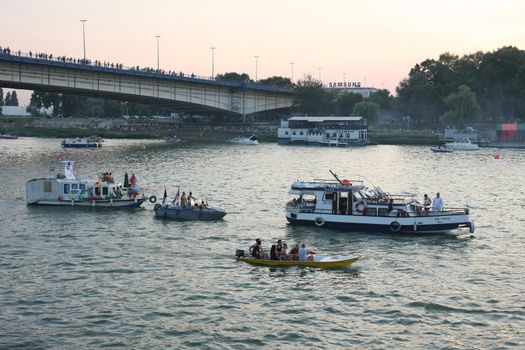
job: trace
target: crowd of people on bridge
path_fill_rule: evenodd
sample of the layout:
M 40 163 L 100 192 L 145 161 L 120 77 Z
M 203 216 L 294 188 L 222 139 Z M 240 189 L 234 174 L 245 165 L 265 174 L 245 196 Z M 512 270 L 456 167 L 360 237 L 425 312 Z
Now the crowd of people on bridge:
M 128 70 L 148 73 L 182 77 L 186 77 L 202 79 L 213 79 L 215 78 L 197 76 L 193 73 L 189 74 L 181 72 L 176 72 L 171 70 L 157 69 L 149 67 L 140 67 L 139 65 L 131 67 L 126 67 L 121 63 L 115 63 L 98 60 L 93 60 L 85 58 L 77 58 L 65 56 L 58 56 L 42 52 L 35 52 L 29 51 L 26 57 L 67 63 L 90 65 L 100 67 L 124 70 Z M 3 48 L 0 45 L 0 53 L 11 55 L 12 51 L 9 47 Z M 20 50 L 13 54 L 19 56 L 24 56 Z

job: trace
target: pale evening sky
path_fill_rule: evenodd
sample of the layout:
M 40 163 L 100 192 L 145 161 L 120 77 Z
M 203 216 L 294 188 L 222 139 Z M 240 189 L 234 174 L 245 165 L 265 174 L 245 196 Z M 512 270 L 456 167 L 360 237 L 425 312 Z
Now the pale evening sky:
M 160 66 L 164 69 L 211 76 L 211 46 L 215 47 L 215 73 L 244 72 L 255 78 L 255 55 L 259 56 L 258 63 L 258 79 L 276 75 L 290 77 L 293 63 L 294 79 L 299 79 L 308 73 L 318 79 L 320 66 L 322 82 L 343 81 L 343 72 L 347 81 L 360 81 L 379 88 L 387 88 L 393 93 L 400 80 L 406 77 L 411 67 L 427 58 L 437 58 L 443 51 L 461 55 L 481 50 L 490 51 L 509 45 L 525 49 L 525 25 L 522 17 L 525 12 L 525 2 L 516 0 L 487 1 L 445 0 L 440 1 L 386 0 L 365 1 L 341 0 L 312 1 L 306 0 L 223 0 L 159 1 L 56 0 L 44 1 L 19 0 L 6 2 L 2 6 L 1 35 L 0 46 L 8 46 L 13 50 L 44 52 L 81 58 L 83 56 L 81 19 L 86 19 L 86 49 L 88 58 L 121 63 L 127 66 L 135 65 L 156 67 L 157 56 L 155 35 L 160 35 Z

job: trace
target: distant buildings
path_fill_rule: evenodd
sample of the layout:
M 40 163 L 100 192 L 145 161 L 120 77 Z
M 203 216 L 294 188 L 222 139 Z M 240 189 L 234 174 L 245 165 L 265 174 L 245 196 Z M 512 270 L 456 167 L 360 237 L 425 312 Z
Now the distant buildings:
M 28 107 L 24 106 L 1 106 L 2 110 L 2 115 L 7 116 L 31 116 L 31 113 L 27 112 L 26 108 Z
M 366 98 L 370 97 L 370 95 L 380 90 L 373 87 L 361 87 L 361 82 L 330 82 L 326 85 L 325 90 L 334 91 L 338 93 L 349 92 L 359 94 Z

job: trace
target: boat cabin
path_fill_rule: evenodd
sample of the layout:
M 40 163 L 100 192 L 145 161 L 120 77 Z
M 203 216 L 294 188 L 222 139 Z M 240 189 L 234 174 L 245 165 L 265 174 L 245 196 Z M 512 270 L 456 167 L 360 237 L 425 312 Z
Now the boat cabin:
M 341 184 L 333 181 L 313 182 L 297 182 L 293 184 L 289 194 L 297 196 L 286 204 L 291 210 L 294 206 L 297 211 L 325 214 L 381 216 L 408 216 L 423 209 L 419 206 L 415 200 L 406 201 L 402 196 L 387 195 L 379 188 L 369 189 L 360 183 L 354 184 L 348 180 L 344 180 Z

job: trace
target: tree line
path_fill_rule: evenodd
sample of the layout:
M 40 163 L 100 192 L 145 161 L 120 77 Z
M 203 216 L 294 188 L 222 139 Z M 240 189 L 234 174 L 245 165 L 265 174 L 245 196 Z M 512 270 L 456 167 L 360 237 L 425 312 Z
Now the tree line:
M 4 89 L 0 88 L 0 106 L 18 106 L 19 104 L 18 97 L 16 92 L 17 91 L 7 92 L 4 99 L 4 95 L 3 90 Z
M 359 115 L 366 116 L 371 124 L 376 122 L 381 115 L 400 120 L 409 117 L 412 126 L 424 128 L 435 127 L 446 124 L 461 127 L 477 122 L 492 122 L 515 121 L 525 116 L 525 51 L 512 46 L 508 46 L 489 52 L 477 52 L 461 56 L 448 53 L 441 54 L 438 59 L 427 59 L 415 65 L 397 87 L 395 97 L 386 89 L 376 91 L 366 98 L 359 94 L 326 89 L 320 81 L 308 76 L 294 83 L 288 78 L 276 76 L 255 81 L 246 73 L 230 72 L 216 75 L 216 80 L 232 80 L 271 85 L 293 89 L 295 93 L 292 112 L 310 115 Z M 149 115 L 168 114 L 172 111 L 166 107 L 65 94 L 61 94 L 35 90 L 31 97 L 30 110 L 35 111 L 42 107 L 53 107 L 54 115 L 77 116 L 117 117 L 123 115 Z M 16 90 L 4 98 L 0 88 L 0 103 L 7 105 L 18 105 Z M 283 117 L 287 116 L 273 113 L 274 117 Z

